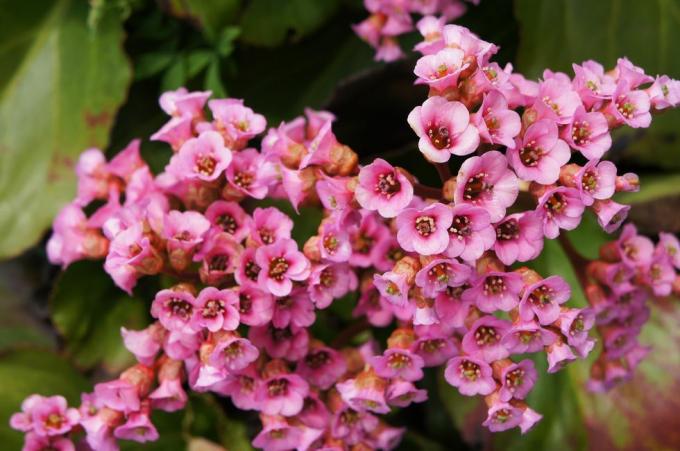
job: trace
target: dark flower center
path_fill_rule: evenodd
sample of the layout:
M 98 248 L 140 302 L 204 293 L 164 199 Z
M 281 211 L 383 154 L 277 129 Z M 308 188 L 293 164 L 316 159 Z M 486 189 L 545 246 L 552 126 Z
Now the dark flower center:
M 440 150 L 450 147 L 451 142 L 450 135 L 448 128 L 441 126 L 431 126 L 427 132 L 429 137 L 434 147 Z
M 288 262 L 285 258 L 281 257 L 277 257 L 272 259 L 270 263 L 269 272 L 269 276 L 274 279 L 278 281 L 283 280 L 284 276 L 288 270 L 289 266 Z
M 238 227 L 238 224 L 234 217 L 228 214 L 224 214 L 217 217 L 215 221 L 216 225 L 220 227 L 223 231 L 230 234 L 234 234 Z
M 424 237 L 428 236 L 436 231 L 436 226 L 435 219 L 430 216 L 421 216 L 415 219 L 415 227 L 419 234 Z
M 498 240 L 505 241 L 514 240 L 518 238 L 520 230 L 518 221 L 516 219 L 512 218 L 498 225 L 496 229 L 496 235 Z
M 375 188 L 376 192 L 378 192 L 386 196 L 388 199 L 400 191 L 401 187 L 400 183 L 397 179 L 394 173 L 390 172 L 391 173 L 381 174 L 378 177 L 378 181 Z

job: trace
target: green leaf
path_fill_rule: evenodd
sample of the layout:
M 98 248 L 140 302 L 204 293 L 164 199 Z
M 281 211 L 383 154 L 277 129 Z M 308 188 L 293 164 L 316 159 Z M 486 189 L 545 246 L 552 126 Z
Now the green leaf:
M 168 5 L 171 13 L 178 17 L 188 20 L 203 28 L 207 37 L 212 40 L 217 37 L 220 30 L 234 20 L 241 6 L 241 0 L 169 0 Z
M 248 451 L 252 450 L 246 427 L 244 423 L 233 418 L 227 417 L 223 409 L 212 395 L 208 394 L 193 394 L 190 399 L 186 416 L 185 423 L 191 436 L 204 438 L 216 443 L 219 442 L 229 451 Z
M 57 212 L 75 193 L 75 177 L 73 169 L 78 154 L 88 147 L 105 147 L 114 117 L 124 98 L 131 76 L 129 64 L 122 50 L 123 33 L 119 17 L 112 15 L 102 18 L 96 31 L 87 29 L 88 3 L 72 0 L 19 2 L 0 0 L 0 59 L 3 63 L 0 72 L 0 238 L 0 257 L 16 255 L 39 239 Z
M 89 383 L 66 361 L 52 352 L 33 349 L 9 352 L 0 356 L 0 441 L 5 449 L 20 449 L 24 435 L 9 428 L 9 419 L 12 414 L 21 410 L 21 402 L 29 395 L 35 393 L 47 396 L 59 394 L 65 396 L 72 407 L 80 404 L 80 393 L 89 389 Z
M 318 29 L 336 12 L 339 5 L 339 0 L 251 0 L 245 10 L 241 20 L 242 40 L 250 44 L 268 47 L 274 47 L 284 42 L 289 32 L 293 32 L 293 38 L 298 39 Z
M 213 97 L 218 98 L 226 97 L 226 90 L 222 82 L 221 75 L 220 64 L 218 58 L 214 58 L 210 63 L 206 71 L 204 83 L 205 89 L 212 91 Z
M 234 41 L 240 34 L 240 29 L 237 27 L 225 27 L 220 34 L 217 42 L 216 49 L 220 56 L 225 57 L 229 56 L 233 52 L 234 46 Z
M 175 56 L 172 52 L 151 52 L 139 56 L 135 62 L 134 71 L 135 79 L 140 80 L 151 77 L 159 73 L 168 67 L 172 62 Z
M 614 67 L 617 58 L 626 56 L 650 74 L 666 74 L 675 78 L 680 78 L 680 60 L 677 56 L 677 44 L 680 40 L 680 3 L 673 0 L 624 1 L 618 0 L 553 0 L 549 1 L 533 0 L 517 0 L 516 5 L 516 14 L 521 26 L 521 40 L 518 55 L 518 68 L 529 76 L 539 77 L 544 68 L 571 72 L 571 64 L 594 58 L 609 68 Z M 623 129 L 615 133 L 615 141 L 625 147 L 615 157 L 626 159 L 634 164 L 642 164 L 655 167 L 680 168 L 680 131 L 677 126 L 680 121 L 680 111 L 675 110 L 656 117 L 650 129 L 641 130 Z
M 187 78 L 192 78 L 205 68 L 211 61 L 214 57 L 214 53 L 210 51 L 206 50 L 198 50 L 190 52 L 187 58 Z
M 163 75 L 161 82 L 161 87 L 162 91 L 174 90 L 184 85 L 187 79 L 187 62 L 184 55 L 176 55 L 173 62 Z
M 112 373 L 123 369 L 134 361 L 133 356 L 124 348 L 119 328 L 139 329 L 145 326 L 147 305 L 140 300 L 125 296 L 115 287 L 109 277 L 101 268 L 101 262 L 82 261 L 71 265 L 59 278 L 50 299 L 50 310 L 53 323 L 66 342 L 66 351 L 77 365 L 86 368 L 90 368 L 100 363 Z

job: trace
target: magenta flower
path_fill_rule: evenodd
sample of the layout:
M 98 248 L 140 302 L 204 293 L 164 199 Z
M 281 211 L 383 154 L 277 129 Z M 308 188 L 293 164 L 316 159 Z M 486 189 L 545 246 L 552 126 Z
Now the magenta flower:
M 487 395 L 496 390 L 496 383 L 493 379 L 491 366 L 484 361 L 470 356 L 461 356 L 450 359 L 446 365 L 445 374 L 445 378 L 448 383 L 457 388 L 462 395 L 473 396 L 478 394 L 483 395 Z
M 572 361 L 576 360 L 576 356 L 568 345 L 562 341 L 558 340 L 547 347 L 548 373 L 554 373 L 562 369 L 567 364 Z
M 561 187 L 557 187 L 546 191 L 539 199 L 536 210 L 543 223 L 543 232 L 546 238 L 553 239 L 560 235 L 560 229 L 569 230 L 573 230 L 580 224 L 584 210 L 584 205 L 578 190 L 573 188 Z
M 371 358 L 369 363 L 373 366 L 377 375 L 386 379 L 399 378 L 409 381 L 416 381 L 422 379 L 424 362 L 421 357 L 407 350 L 393 348 L 387 350 L 380 356 L 375 356 Z
M 652 108 L 656 110 L 660 110 L 677 107 L 680 103 L 680 81 L 672 79 L 665 75 L 657 76 L 657 77 L 652 85 L 647 90 L 648 96 L 649 94 Z
M 379 378 L 373 373 L 364 373 L 359 374 L 355 379 L 347 379 L 335 385 L 335 387 L 342 398 L 351 408 L 357 411 L 362 411 L 366 410 L 374 413 L 383 414 L 388 413 L 390 409 L 386 402 L 384 395 L 385 381 Z
M 434 259 L 420 270 L 416 275 L 415 284 L 421 288 L 424 295 L 429 297 L 433 297 L 439 292 L 444 290 L 448 287 L 455 287 L 460 286 L 467 282 L 471 273 L 471 267 L 459 263 L 453 259 Z
M 243 105 L 243 100 L 239 99 L 216 99 L 208 102 L 208 106 L 212 112 L 216 129 L 224 135 L 227 143 L 237 149 L 243 147 L 247 141 L 264 131 L 266 127 L 266 121 L 264 116 L 253 112 L 253 110 Z
M 151 244 L 150 239 L 143 234 L 141 223 L 135 225 L 119 233 L 111 242 L 104 266 L 106 271 L 120 288 L 130 293 L 135 285 L 138 278 L 144 274 L 157 274 L 161 270 L 163 262 L 158 252 Z
M 47 450 L 54 451 L 75 451 L 75 447 L 73 443 L 70 439 L 63 437 L 56 437 L 42 436 L 32 432 L 26 433 L 24 444 L 21 451 L 43 451 Z
M 149 398 L 154 409 L 162 410 L 168 412 L 172 412 L 180 410 L 184 408 L 188 400 L 188 397 L 182 385 L 182 381 L 178 378 L 162 380 L 157 388 L 149 394 Z
M 315 185 L 316 193 L 324 208 L 331 211 L 342 211 L 348 208 L 354 198 L 355 193 L 350 190 L 349 183 L 353 179 L 349 177 L 333 177 L 327 176 L 324 172 L 320 172 L 320 176 Z
M 586 112 L 583 107 L 579 107 L 574 113 L 573 120 L 562 129 L 561 136 L 571 147 L 580 151 L 587 159 L 599 159 L 611 148 L 612 141 L 607 120 L 604 114 L 597 112 Z
M 224 141 L 221 135 L 212 131 L 207 131 L 202 133 L 196 138 L 192 138 L 186 141 L 179 150 L 177 154 L 173 156 L 169 164 L 165 170 L 182 180 L 186 179 L 190 180 L 195 179 L 208 182 L 216 180 L 230 164 L 232 159 L 232 155 L 230 150 L 224 146 Z
M 457 176 L 457 185 L 454 194 L 454 204 L 467 203 L 486 208 L 492 222 L 502 219 L 507 208 L 515 202 L 519 191 L 518 180 L 516 176 L 507 166 L 507 161 L 504 155 L 497 151 L 490 151 L 481 155 L 469 158 L 463 162 Z
M 177 291 L 169 289 L 165 289 L 157 293 L 151 307 L 151 315 L 158 320 L 167 330 L 183 333 L 190 333 L 196 330 L 193 328 L 192 319 L 195 313 L 194 311 L 197 306 L 196 300 L 192 294 L 186 291 Z
M 516 147 L 508 149 L 507 154 L 508 161 L 519 177 L 525 180 L 538 182 L 545 185 L 553 183 L 559 178 L 560 168 L 568 162 L 571 156 L 571 152 L 567 144 L 558 137 L 558 129 L 555 123 L 546 119 L 535 122 L 527 128 L 522 138 L 517 140 Z
M 262 381 L 257 392 L 256 397 L 261 404 L 261 411 L 266 414 L 271 415 L 293 416 L 297 414 L 302 410 L 304 399 L 307 395 L 309 391 L 309 385 L 303 378 L 296 374 L 281 374 Z
M 394 315 L 390 304 L 379 292 L 374 286 L 369 289 L 362 291 L 356 306 L 352 313 L 353 317 L 365 316 L 370 324 L 376 327 L 385 327 L 391 323 Z
M 194 137 L 192 128 L 193 118 L 186 116 L 181 117 L 174 117 L 165 124 L 155 133 L 151 135 L 150 140 L 155 141 L 160 141 L 168 143 L 171 147 L 173 151 L 177 152 L 184 144 L 186 142 Z
M 491 272 L 480 276 L 473 282 L 472 287 L 463 292 L 461 300 L 474 303 L 482 312 L 491 313 L 497 310 L 510 311 L 518 305 L 519 301 L 519 294 L 524 285 L 519 274 L 512 272 Z
M 509 148 L 515 147 L 515 138 L 520 133 L 521 127 L 521 120 L 518 113 L 508 108 L 508 103 L 503 94 L 496 90 L 488 92 L 484 97 L 483 101 L 478 111 L 472 115 L 472 121 L 478 130 L 482 142 L 493 144 L 500 144 Z
M 466 204 L 458 204 L 452 208 L 453 219 L 448 229 L 449 235 L 449 243 L 444 253 L 450 257 L 459 257 L 467 261 L 473 261 L 480 257 L 485 251 L 492 247 L 495 240 L 495 234 L 490 222 L 489 214 L 482 208 Z
M 138 331 L 129 330 L 121 326 L 121 333 L 126 349 L 133 354 L 138 361 L 148 366 L 152 365 L 165 337 L 166 331 L 158 322 L 155 322 L 145 329 Z
M 654 252 L 654 244 L 649 238 L 637 234 L 637 228 L 632 224 L 627 224 L 623 229 L 619 238 L 616 242 L 620 257 L 625 264 L 632 266 L 644 266 L 650 264 L 652 260 Z
M 501 341 L 503 337 L 510 328 L 510 322 L 486 315 L 475 321 L 463 337 L 461 344 L 462 351 L 467 354 L 483 360 L 490 363 L 507 357 L 510 354 Z
M 331 434 L 333 438 L 341 440 L 342 444 L 354 445 L 360 442 L 366 437 L 368 433 L 372 432 L 377 429 L 380 423 L 378 418 L 368 412 L 356 410 L 350 407 L 345 407 L 334 414 L 331 424 Z
M 117 379 L 112 381 L 96 384 L 94 388 L 94 393 L 96 397 L 97 403 L 103 406 L 126 413 L 139 411 L 140 407 L 140 400 L 136 387 L 129 382 L 121 379 Z
M 680 241 L 673 234 L 660 232 L 659 235 L 659 241 L 655 251 L 658 255 L 667 256 L 671 263 L 678 269 L 680 269 Z
M 495 225 L 496 240 L 493 247 L 494 251 L 501 262 L 506 265 L 510 265 L 517 261 L 522 262 L 530 261 L 538 256 L 543 248 L 543 227 L 540 219 L 536 213 L 532 211 L 513 214 L 506 217 Z
M 557 335 L 551 331 L 543 328 L 537 322 L 531 321 L 522 323 L 514 324 L 501 340 L 501 342 L 511 354 L 516 354 L 531 353 L 539 351 L 545 347 L 554 343 L 557 339 Z
M 451 223 L 453 218 L 451 209 L 446 205 L 439 203 L 434 203 L 424 208 L 409 208 L 402 211 L 396 221 L 398 230 L 397 239 L 403 250 L 417 252 L 423 255 L 434 255 L 442 252 L 447 248 L 449 241 L 449 236 L 447 228 Z
M 237 203 L 219 200 L 212 203 L 205 212 L 205 216 L 216 229 L 232 236 L 235 240 L 239 242 L 249 235 L 251 226 L 251 219 L 247 214 Z
M 382 217 L 391 218 L 397 216 L 402 210 L 408 206 L 413 198 L 413 187 L 410 181 L 400 172 L 383 159 L 378 158 L 368 165 L 361 168 L 358 178 L 358 184 L 355 189 L 355 197 L 358 203 L 365 209 L 378 212 Z
M 239 301 L 238 308 L 241 323 L 251 326 L 258 326 L 266 324 L 271 320 L 273 313 L 273 300 L 271 295 L 255 287 L 247 287 L 241 286 L 238 290 L 238 297 Z
M 518 399 L 525 399 L 527 395 L 533 387 L 538 376 L 533 360 L 525 359 L 518 363 L 514 363 L 504 368 L 501 374 L 501 388 L 499 391 L 501 401 L 508 402 L 513 398 Z
M 70 265 L 72 262 L 80 260 L 86 257 L 86 250 L 84 244 L 86 239 L 87 218 L 81 207 L 72 202 L 63 207 L 54 220 L 53 225 L 53 232 L 47 244 L 47 252 L 50 263 L 59 264 L 64 268 Z
M 626 219 L 631 207 L 628 205 L 623 205 L 608 199 L 603 201 L 595 200 L 592 206 L 597 216 L 598 222 L 605 232 L 612 233 L 618 229 Z
M 400 407 L 406 407 L 412 403 L 417 403 L 426 401 L 428 397 L 427 391 L 423 389 L 418 389 L 412 382 L 398 379 L 392 381 L 386 390 L 385 395 L 386 400 L 389 405 Z
M 253 213 L 253 221 L 251 237 L 259 244 L 265 245 L 269 245 L 277 241 L 291 238 L 291 231 L 293 227 L 293 222 L 289 217 L 279 210 L 274 207 L 256 208 Z
M 391 241 L 389 230 L 377 215 L 363 210 L 359 227 L 351 227 L 350 232 L 350 239 L 352 246 L 353 252 L 349 262 L 351 266 L 367 267 L 371 266 L 384 259 L 385 257 L 384 253 L 381 255 L 383 245 L 387 245 L 386 241 Z M 391 269 L 391 263 L 388 268 L 380 269 L 385 270 Z
M 569 345 L 576 349 L 580 356 L 585 358 L 592 349 L 594 345 L 594 340 L 590 339 L 587 332 L 592 328 L 595 323 L 595 315 L 592 309 L 568 309 L 560 313 L 559 321 L 560 329 L 564 337 L 566 337 Z
M 307 279 L 310 273 L 310 263 L 304 255 L 298 251 L 297 243 L 290 239 L 281 239 L 271 244 L 258 248 L 255 256 L 255 260 L 257 264 L 261 269 L 258 275 L 258 283 L 261 288 L 269 292 L 275 296 L 286 296 L 292 291 L 292 281 L 301 281 Z
M 166 240 L 166 246 L 168 253 L 168 257 L 173 268 L 180 270 L 184 270 L 190 263 L 195 251 L 202 243 L 211 225 L 209 220 L 199 213 L 194 211 L 178 212 L 180 211 L 171 211 L 165 216 L 163 236 Z
M 430 336 L 422 336 L 413 343 L 410 350 L 422 358 L 425 367 L 435 367 L 441 365 L 458 353 L 457 347 L 450 338 L 448 338 L 441 332 L 435 332 Z
M 651 122 L 650 101 L 649 95 L 645 91 L 639 90 L 631 90 L 629 84 L 624 80 L 620 80 L 617 84 L 611 103 L 607 107 L 605 112 L 609 114 L 619 123 L 624 123 L 633 128 L 648 128 Z
M 604 100 L 611 99 L 616 87 L 616 82 L 613 77 L 605 73 L 602 65 L 592 60 L 587 60 L 580 65 L 574 64 L 572 65 L 575 75 L 572 83 L 574 88 L 579 94 L 585 106 L 589 109 L 594 105 L 599 104 Z
M 427 99 L 422 106 L 415 107 L 408 116 L 408 123 L 420 139 L 418 146 L 420 150 L 429 161 L 437 163 L 444 163 L 448 161 L 451 155 L 466 155 L 472 153 L 477 147 L 479 143 L 479 134 L 476 128 L 470 122 L 469 111 L 461 102 L 449 101 L 442 97 L 433 96 Z
M 307 380 L 310 384 L 323 390 L 327 389 L 334 385 L 338 380 L 347 371 L 347 365 L 344 357 L 337 351 L 329 347 L 323 346 L 315 346 L 310 349 L 306 356 L 299 361 L 296 368 L 296 372 Z
M 291 426 L 282 417 L 272 417 L 252 441 L 252 445 L 258 448 L 273 451 L 285 451 L 298 448 L 301 444 L 303 431 L 300 427 Z
M 398 274 L 390 271 L 383 274 L 374 274 L 373 279 L 373 283 L 380 293 L 388 302 L 397 306 L 404 306 L 408 304 L 408 293 L 410 288 L 407 283 L 405 274 Z
M 505 402 L 496 402 L 489 408 L 486 420 L 481 424 L 488 428 L 491 432 L 501 432 L 519 426 L 522 421 L 522 413 L 521 409 Z
M 437 91 L 443 91 L 451 87 L 455 88 L 458 82 L 458 78 L 461 72 L 470 65 L 464 61 L 465 54 L 461 49 L 445 48 L 433 54 L 425 55 L 418 60 L 415 66 L 414 72 L 417 77 L 416 84 L 426 84 L 431 88 Z
M 220 330 L 235 330 L 239 324 L 239 317 L 238 306 L 239 298 L 235 291 L 230 289 L 220 290 L 213 287 L 205 287 L 195 299 L 192 322 L 196 331 L 205 328 L 212 332 L 216 332 Z
M 302 411 L 296 416 L 303 424 L 309 428 L 313 428 L 317 430 L 323 431 L 330 422 L 330 413 L 325 403 L 321 400 L 317 394 L 310 390 L 309 395 L 305 398 Z
M 616 187 L 616 167 L 612 162 L 593 159 L 588 162 L 582 169 L 578 171 L 574 178 L 574 181 L 579 192 L 584 205 L 588 206 L 592 205 L 595 199 L 602 200 L 608 199 L 614 194 Z
M 231 235 L 223 232 L 211 234 L 204 244 L 200 253 L 194 256 L 194 261 L 200 261 L 199 275 L 203 283 L 207 285 L 219 285 L 225 282 L 237 269 L 240 256 L 243 252 L 243 247 L 234 240 Z
M 330 218 L 322 223 L 319 228 L 319 248 L 322 259 L 334 262 L 344 262 L 348 261 L 352 253 L 352 246 L 347 231 Z
M 10 426 L 14 429 L 24 432 L 32 431 L 39 436 L 53 436 L 65 434 L 78 424 L 80 417 L 78 410 L 74 408 L 68 408 L 66 399 L 61 396 L 44 397 L 39 395 L 31 395 L 22 402 L 22 412 L 13 414 L 10 419 Z
M 358 281 L 355 273 L 347 264 L 337 264 L 333 265 L 323 264 L 312 267 L 307 289 L 311 300 L 318 309 L 323 309 L 329 306 L 334 299 L 340 298 L 351 291 L 357 290 Z
M 549 325 L 556 321 L 560 315 L 560 309 L 559 305 L 568 301 L 571 295 L 571 289 L 568 283 L 562 277 L 554 275 L 546 278 L 526 287 L 519 305 L 519 310 L 520 316 L 523 321 L 531 321 L 535 315 L 541 325 Z

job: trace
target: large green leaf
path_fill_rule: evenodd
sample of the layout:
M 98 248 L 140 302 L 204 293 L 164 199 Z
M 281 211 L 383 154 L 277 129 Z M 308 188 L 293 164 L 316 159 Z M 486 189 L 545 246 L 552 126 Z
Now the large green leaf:
M 676 78 L 680 78 L 680 60 L 677 56 L 677 44 L 680 40 L 680 3 L 674 0 L 549 0 L 517 0 L 516 5 L 516 14 L 521 26 L 521 38 L 518 56 L 518 69 L 533 77 L 540 76 L 544 68 L 571 72 L 571 63 L 579 63 L 588 59 L 598 60 L 607 67 L 613 67 L 618 57 L 626 56 L 651 74 L 666 74 Z M 680 120 L 680 111 L 672 111 L 655 118 L 651 128 L 646 130 L 625 129 L 616 134 L 618 143 L 615 147 L 616 158 L 625 158 L 633 163 L 672 168 L 680 168 L 680 132 L 677 126 Z
M 133 358 L 123 345 L 120 330 L 121 326 L 132 329 L 139 329 L 145 326 L 147 304 L 143 301 L 123 295 L 113 284 L 110 278 L 101 268 L 100 262 L 81 261 L 71 265 L 60 277 L 51 296 L 50 307 L 52 321 L 65 341 L 66 351 L 77 365 L 88 368 L 101 363 L 111 373 L 121 370 L 133 362 Z
M 35 242 L 45 230 L 60 207 L 75 195 L 75 178 L 72 170 L 78 154 L 87 147 L 95 146 L 104 147 L 117 110 L 124 98 L 132 73 L 122 50 L 123 33 L 118 14 L 112 13 L 103 18 L 95 31 L 88 29 L 87 22 L 88 6 L 86 2 L 71 0 L 38 0 L 27 2 L 0 0 L 0 135 L 0 257 L 17 254 Z
M 24 434 L 9 429 L 9 419 L 12 414 L 21 410 L 21 402 L 29 395 L 35 393 L 47 396 L 60 394 L 66 397 L 70 405 L 75 406 L 79 405 L 81 392 L 88 390 L 89 385 L 82 375 L 64 360 L 51 352 L 38 350 L 24 350 L 5 353 L 0 356 L 0 439 L 3 449 L 20 449 Z

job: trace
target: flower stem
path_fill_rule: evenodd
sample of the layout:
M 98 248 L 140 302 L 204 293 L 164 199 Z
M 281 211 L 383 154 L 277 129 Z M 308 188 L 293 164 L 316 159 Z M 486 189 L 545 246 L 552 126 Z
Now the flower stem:
M 450 169 L 448 165 L 448 163 L 437 163 L 434 165 L 437 171 L 442 182 L 443 183 L 444 183 L 453 176 Z
M 585 289 L 588 282 L 588 278 L 586 270 L 588 264 L 590 260 L 582 256 L 575 248 L 567 236 L 563 233 L 559 235 L 558 240 L 570 261 L 582 287 Z
M 442 199 L 442 189 L 428 186 L 419 183 L 415 183 L 414 186 L 414 193 L 420 197 L 438 199 Z

